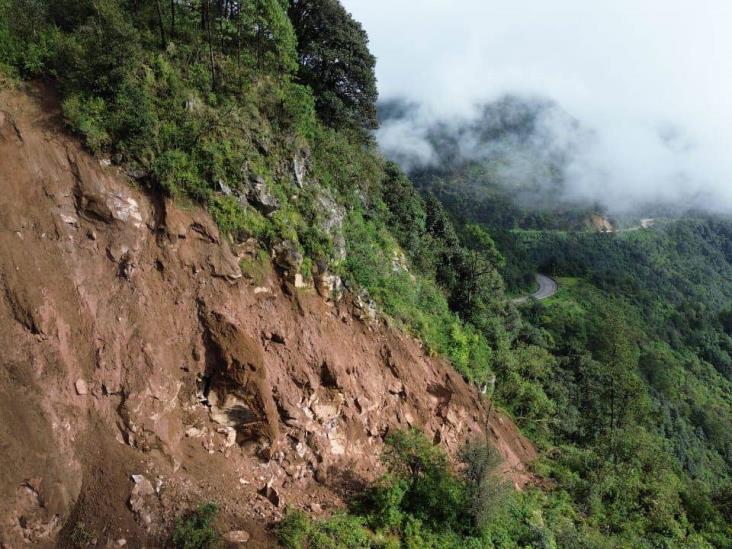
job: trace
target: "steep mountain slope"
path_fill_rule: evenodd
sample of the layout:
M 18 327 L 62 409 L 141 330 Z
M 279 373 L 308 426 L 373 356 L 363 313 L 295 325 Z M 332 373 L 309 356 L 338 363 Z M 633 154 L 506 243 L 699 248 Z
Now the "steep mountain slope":
M 483 399 L 444 361 L 430 357 L 417 341 L 402 334 L 347 293 L 322 297 L 312 288 L 297 287 L 270 267 L 252 240 L 232 248 L 207 215 L 197 208 L 184 210 L 169 201 L 140 192 L 120 170 L 88 155 L 61 130 L 54 98 L 48 90 L 37 86 L 24 92 L 6 91 L 0 95 L 0 303 L 0 451 L 4 465 L 0 474 L 0 545 L 14 547 L 25 542 L 50 546 L 87 532 L 99 547 L 124 539 L 130 547 L 160 543 L 169 533 L 173 519 L 202 500 L 217 499 L 222 506 L 222 530 L 245 530 L 253 536 L 248 546 L 271 546 L 274 542 L 267 528 L 287 503 L 319 512 L 342 504 L 341 496 L 380 473 L 379 452 L 386 432 L 415 425 L 453 454 L 465 440 L 483 434 L 488 410 Z M 520 486 L 531 479 L 525 468 L 536 452 L 505 416 L 494 410 L 488 418 L 487 436 L 505 458 L 505 472 Z M 241 265 L 261 266 L 261 276 L 243 277 Z

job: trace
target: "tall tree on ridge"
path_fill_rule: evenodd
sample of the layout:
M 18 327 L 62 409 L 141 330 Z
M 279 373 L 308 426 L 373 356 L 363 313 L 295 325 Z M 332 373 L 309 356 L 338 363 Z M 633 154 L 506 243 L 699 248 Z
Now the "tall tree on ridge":
M 289 14 L 297 36 L 300 68 L 298 74 L 300 80 L 313 89 L 316 100 L 316 109 L 321 119 L 328 125 L 337 129 L 348 128 L 360 128 L 373 129 L 377 127 L 376 100 L 378 95 L 374 70 L 375 58 L 369 51 L 367 34 L 337 0 L 291 0 Z

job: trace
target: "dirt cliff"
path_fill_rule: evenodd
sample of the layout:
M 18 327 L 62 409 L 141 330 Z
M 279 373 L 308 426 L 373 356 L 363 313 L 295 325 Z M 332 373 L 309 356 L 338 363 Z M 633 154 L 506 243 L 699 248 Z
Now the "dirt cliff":
M 225 530 L 245 530 L 252 535 L 248 547 L 272 547 L 271 526 L 287 504 L 324 513 L 342 504 L 343 495 L 379 474 L 379 451 L 388 430 L 417 426 L 453 454 L 466 439 L 484 432 L 487 406 L 445 361 L 429 357 L 417 341 L 359 310 L 358 299 L 322 297 L 313 289 L 295 287 L 267 267 L 259 277 L 244 276 L 240 266 L 261 256 L 253 242 L 230 246 L 206 214 L 195 207 L 184 208 L 140 190 L 120 169 L 87 154 L 62 128 L 53 95 L 39 86 L 24 90 L 0 92 L 0 478 L 0 547 L 68 545 L 79 534 L 100 547 L 162 545 L 176 516 L 202 501 L 216 499 L 222 506 L 219 526 Z M 507 417 L 495 411 L 490 415 L 488 436 L 504 457 L 506 473 L 520 486 L 530 478 L 524 467 L 536 453 Z
M 587 220 L 587 225 L 593 230 L 599 233 L 612 233 L 616 231 L 616 227 L 614 223 L 608 218 L 603 215 L 596 213 L 592 213 Z

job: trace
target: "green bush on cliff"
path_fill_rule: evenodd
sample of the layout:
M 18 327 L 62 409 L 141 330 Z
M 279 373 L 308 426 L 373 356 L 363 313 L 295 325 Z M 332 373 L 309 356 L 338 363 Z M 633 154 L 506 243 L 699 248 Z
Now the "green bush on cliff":
M 211 502 L 200 504 L 195 510 L 186 514 L 176 521 L 174 530 L 171 540 L 176 549 L 213 549 L 220 546 L 221 538 L 219 534 L 214 527 L 213 523 L 219 511 L 218 504 Z
M 542 540 L 554 540 L 554 533 L 540 522 L 544 503 L 535 492 L 522 494 L 514 491 L 498 474 L 499 461 L 494 450 L 483 440 L 470 443 L 462 450 L 460 467 L 452 467 L 444 451 L 433 444 L 418 430 L 396 432 L 388 436 L 382 457 L 387 471 L 383 477 L 369 487 L 352 505 L 348 515 L 336 515 L 328 519 L 314 520 L 297 511 L 289 511 L 278 527 L 279 540 L 287 549 L 304 549 L 310 547 L 374 547 L 445 548 L 449 549 L 534 546 Z

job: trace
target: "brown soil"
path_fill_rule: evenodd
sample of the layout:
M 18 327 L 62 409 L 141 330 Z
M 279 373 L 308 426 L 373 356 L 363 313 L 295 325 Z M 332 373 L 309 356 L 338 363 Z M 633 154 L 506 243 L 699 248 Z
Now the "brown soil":
M 353 299 L 324 300 L 312 289 L 297 289 L 271 272 L 259 286 L 242 276 L 239 264 L 257 253 L 252 242 L 230 247 L 204 211 L 186 210 L 140 191 L 120 170 L 90 156 L 62 130 L 53 94 L 39 86 L 27 90 L 0 92 L 0 472 L 0 546 L 74 546 L 74 538 L 86 537 L 99 547 L 114 547 L 123 538 L 127 547 L 163 546 L 175 518 L 201 501 L 216 500 L 221 504 L 220 529 L 245 530 L 252 535 L 247 547 L 270 547 L 275 543 L 270 526 L 282 515 L 285 504 L 326 513 L 343 504 L 343 497 L 380 474 L 379 453 L 388 430 L 418 427 L 453 454 L 466 439 L 483 434 L 487 405 L 444 361 L 428 356 L 418 342 L 381 321 L 361 321 Z M 505 459 L 505 471 L 519 487 L 531 479 L 525 468 L 536 453 L 506 416 L 492 412 L 487 435 Z

